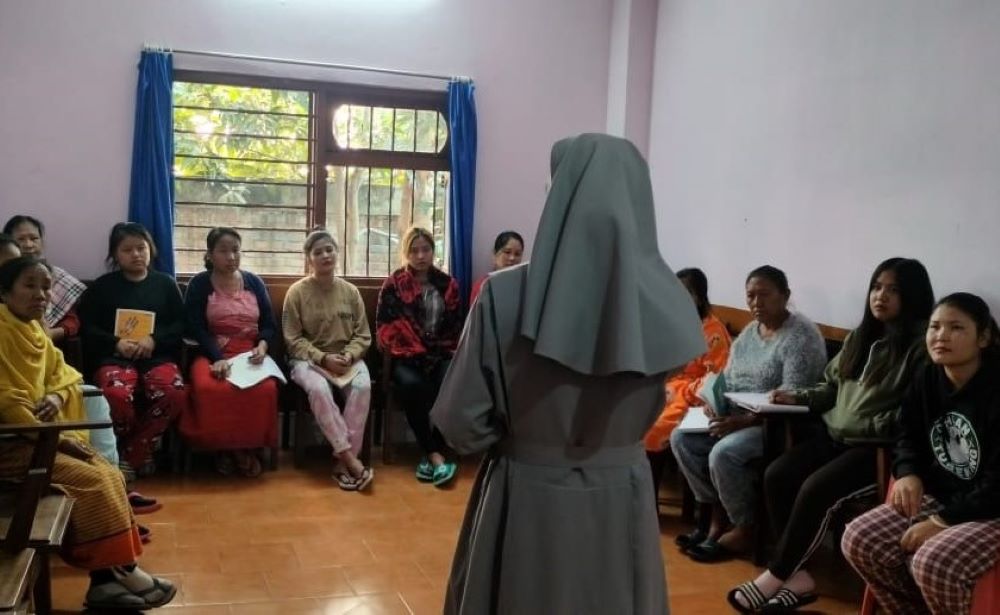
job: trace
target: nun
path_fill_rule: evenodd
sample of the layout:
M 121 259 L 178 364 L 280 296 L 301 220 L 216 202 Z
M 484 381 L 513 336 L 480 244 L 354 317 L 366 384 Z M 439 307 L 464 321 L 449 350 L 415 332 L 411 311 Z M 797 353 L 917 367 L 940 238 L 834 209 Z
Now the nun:
M 531 262 L 496 272 L 484 283 L 430 416 L 458 453 L 486 452 L 470 497 L 447 588 L 445 614 L 665 614 L 669 612 L 653 490 L 642 439 L 663 406 L 663 378 L 706 350 L 694 302 L 659 253 L 648 167 L 636 148 L 625 139 L 586 133 L 554 144 L 551 159 L 552 182 L 536 235 Z

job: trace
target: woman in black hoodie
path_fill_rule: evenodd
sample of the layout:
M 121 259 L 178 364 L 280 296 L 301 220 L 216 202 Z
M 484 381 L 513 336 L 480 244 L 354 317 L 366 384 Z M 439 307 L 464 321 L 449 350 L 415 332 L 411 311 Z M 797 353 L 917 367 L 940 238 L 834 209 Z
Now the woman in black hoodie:
M 889 502 L 849 523 L 841 544 L 844 554 L 869 585 L 880 605 L 890 613 L 926 613 L 954 615 L 968 613 L 975 581 L 997 563 L 1000 546 L 1000 332 L 984 300 L 970 293 L 955 293 L 939 301 L 931 317 L 925 340 L 932 363 L 917 374 L 901 409 L 902 431 L 894 452 L 893 473 L 896 479 Z

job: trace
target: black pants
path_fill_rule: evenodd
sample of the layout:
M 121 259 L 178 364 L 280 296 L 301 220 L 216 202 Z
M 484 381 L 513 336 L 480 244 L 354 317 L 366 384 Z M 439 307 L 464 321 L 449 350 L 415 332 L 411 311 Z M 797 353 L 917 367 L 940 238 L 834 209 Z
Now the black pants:
M 395 396 L 404 409 L 408 422 L 425 454 L 436 452 L 443 454 L 447 448 L 441 433 L 431 425 L 429 413 L 433 406 L 449 364 L 451 360 L 446 360 L 436 365 L 429 373 L 416 366 L 402 361 L 395 361 L 392 376 Z
M 780 536 L 776 550 L 768 568 L 778 579 L 786 580 L 802 567 L 821 542 L 832 518 L 841 504 L 854 499 L 873 496 L 876 489 L 876 450 L 872 447 L 852 447 L 833 441 L 824 429 L 822 434 L 814 436 L 790 449 L 767 467 L 764 478 L 764 490 L 771 526 Z

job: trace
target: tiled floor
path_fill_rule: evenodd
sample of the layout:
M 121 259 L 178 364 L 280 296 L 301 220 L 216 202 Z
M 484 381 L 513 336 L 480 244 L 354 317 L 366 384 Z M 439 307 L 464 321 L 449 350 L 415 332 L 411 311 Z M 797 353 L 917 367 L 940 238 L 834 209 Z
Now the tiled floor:
M 181 590 L 164 615 L 199 614 L 257 615 L 262 614 L 440 614 L 445 582 L 456 537 L 475 470 L 473 462 L 466 463 L 455 488 L 442 491 L 414 481 L 411 465 L 376 466 L 376 479 L 370 494 L 347 493 L 336 488 L 321 460 L 302 472 L 293 469 L 290 458 L 283 458 L 281 469 L 256 480 L 222 478 L 205 469 L 180 478 L 167 475 L 143 481 L 141 490 L 160 499 L 166 506 L 159 512 L 139 518 L 155 532 L 142 561 L 143 568 L 176 581 Z M 744 560 L 711 566 L 695 564 L 677 553 L 671 541 L 684 527 L 669 510 L 662 517 L 662 541 L 673 614 L 686 615 L 729 613 L 723 596 L 730 587 L 755 575 L 754 567 Z M 855 613 L 860 587 L 846 567 L 827 554 L 823 566 L 821 589 L 840 598 L 823 598 L 809 613 Z M 58 563 L 53 571 L 54 604 L 59 613 L 79 613 L 88 581 L 85 573 Z

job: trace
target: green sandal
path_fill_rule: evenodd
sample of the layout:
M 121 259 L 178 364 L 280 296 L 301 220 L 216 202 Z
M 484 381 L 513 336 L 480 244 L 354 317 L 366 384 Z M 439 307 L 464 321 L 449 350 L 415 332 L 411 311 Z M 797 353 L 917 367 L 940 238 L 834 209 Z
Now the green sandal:
M 427 458 L 423 458 L 418 464 L 416 470 L 416 477 L 418 481 L 425 482 L 430 482 L 434 480 L 435 468 Z
M 440 487 L 445 486 L 453 480 L 457 472 L 457 464 L 450 462 L 446 462 L 434 468 L 432 481 L 435 486 Z

